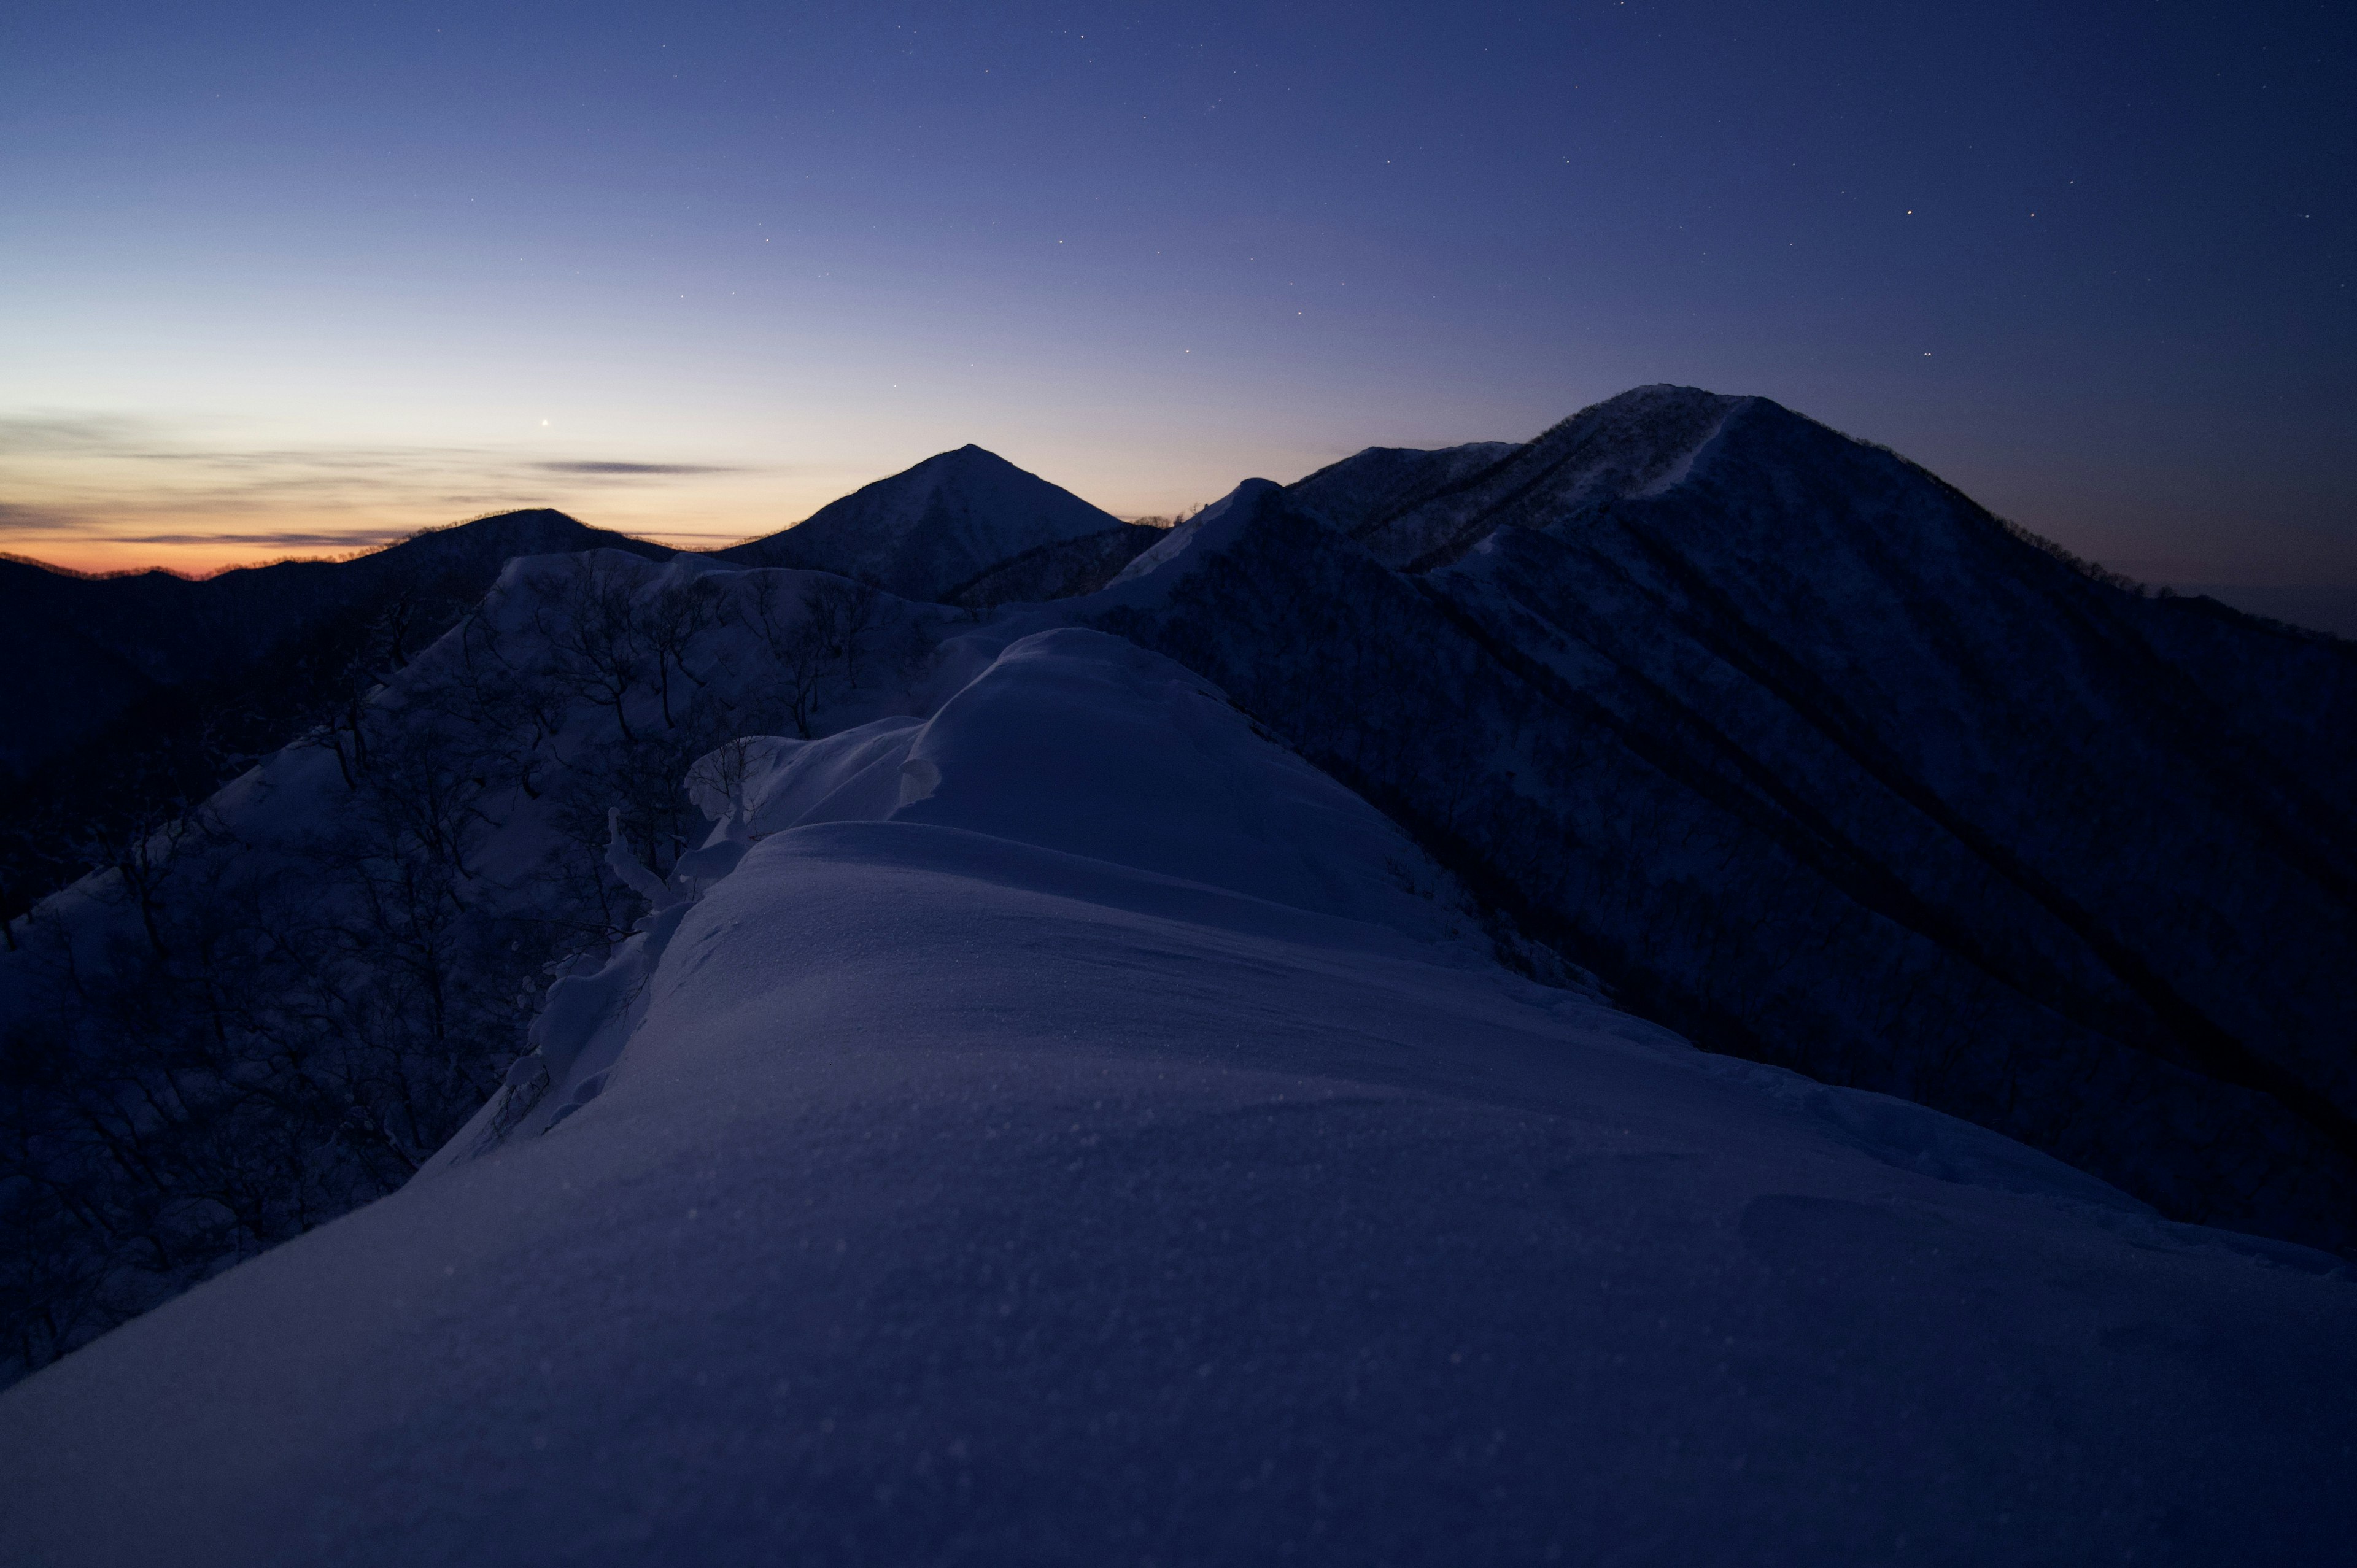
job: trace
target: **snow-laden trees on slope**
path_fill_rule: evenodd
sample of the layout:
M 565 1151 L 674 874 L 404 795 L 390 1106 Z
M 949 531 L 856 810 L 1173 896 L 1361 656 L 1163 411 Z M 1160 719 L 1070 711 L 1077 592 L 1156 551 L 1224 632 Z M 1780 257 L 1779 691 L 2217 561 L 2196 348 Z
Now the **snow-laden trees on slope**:
M 350 717 L 364 696 L 478 603 L 512 556 L 607 547 L 662 560 L 670 550 L 592 528 L 550 510 L 500 514 L 423 533 L 372 553 L 344 561 L 292 561 L 189 581 L 161 572 L 93 578 L 0 559 L 0 651 L 15 675 L 0 700 L 0 920 L 10 920 L 91 867 L 112 864 L 114 845 L 183 816 L 244 768 L 317 723 Z
M 604 869 L 609 809 L 646 863 L 665 869 L 703 826 L 680 788 L 693 761 L 736 734 L 854 719 L 907 700 L 905 666 L 952 611 L 912 608 L 835 577 L 596 553 L 518 562 L 479 608 L 369 701 L 242 777 L 200 810 L 127 842 L 113 865 L 37 910 L 0 972 L 5 1066 L 0 1184 L 5 1352 L 17 1368 L 38 1364 L 210 1273 L 395 1187 L 483 1101 L 513 1056 L 551 965 L 618 939 L 642 910 Z

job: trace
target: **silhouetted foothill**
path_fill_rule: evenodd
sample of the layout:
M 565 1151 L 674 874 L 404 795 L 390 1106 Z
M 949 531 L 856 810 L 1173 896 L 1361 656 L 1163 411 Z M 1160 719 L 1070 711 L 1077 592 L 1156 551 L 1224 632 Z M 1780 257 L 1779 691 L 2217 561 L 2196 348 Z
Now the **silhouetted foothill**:
M 104 577 L 69 573 L 25 561 L 0 559 L 0 652 L 23 677 L 0 689 L 0 918 L 10 918 L 91 865 L 92 841 L 121 839 L 188 810 L 248 764 L 355 702 L 450 628 L 487 591 L 503 564 L 518 555 L 612 548 L 662 560 L 669 549 L 587 526 L 556 510 L 533 508 L 432 531 L 351 560 L 285 562 L 191 580 L 161 571 Z

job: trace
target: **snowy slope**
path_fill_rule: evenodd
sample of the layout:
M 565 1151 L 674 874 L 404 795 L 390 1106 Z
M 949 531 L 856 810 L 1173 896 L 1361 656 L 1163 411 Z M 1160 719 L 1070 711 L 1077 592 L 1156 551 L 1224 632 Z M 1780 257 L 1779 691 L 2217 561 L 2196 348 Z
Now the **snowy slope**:
M 482 604 L 362 703 L 244 773 L 189 818 L 124 846 L 118 864 L 46 900 L 0 950 L 0 1105 L 9 1133 L 0 1161 L 0 1382 L 48 1359 L 214 1272 L 397 1187 L 481 1104 L 518 1051 L 550 966 L 604 950 L 644 908 L 608 869 L 610 811 L 633 852 L 663 872 L 704 829 L 681 784 L 695 757 L 744 731 L 852 726 L 939 701 L 916 690 L 948 609 L 909 606 L 829 575 L 597 552 L 511 562 Z
M 1415 570 L 1449 559 L 1503 521 L 1553 521 L 1610 499 L 1666 491 L 1686 479 L 1697 456 L 1713 443 L 1730 416 L 1760 400 L 1729 397 L 1674 386 L 1651 386 L 1633 390 L 1572 416 L 1521 447 L 1482 444 L 1421 455 L 1373 448 L 1302 480 L 1293 490 L 1300 510 L 1346 532 L 1391 566 Z
M 2357 1245 L 2357 657 L 2350 649 L 2098 582 L 2026 541 L 1920 468 L 1760 400 L 1652 387 L 1602 403 L 1491 462 L 1364 454 L 1151 551 L 1110 589 L 1070 611 L 1183 661 L 1448 855 L 1454 868 L 1642 1009 L 1719 1049 L 1923 1101 L 2005 1131 L 2119 1182 L 2172 1213 L 2342 1248 Z
M 948 595 L 949 602 L 978 608 L 993 608 L 1007 603 L 1043 602 L 1095 591 L 1107 584 L 1138 554 L 1160 542 L 1167 531 L 1151 524 L 1125 524 L 1117 529 L 1042 545 L 996 565 Z
M 2316 1253 L 2161 1222 L 2119 1194 L 2007 1141 L 1916 1107 L 1705 1056 L 1582 993 L 1543 987 L 1489 964 L 1435 869 L 1378 815 L 1258 734 L 1196 675 L 1094 633 L 996 629 L 946 650 L 947 701 L 821 742 L 766 741 L 697 771 L 720 822 L 634 950 L 648 963 L 602 1083 L 549 1132 L 512 1136 L 195 1290 L 0 1396 L 0 1541 L 40 1563 L 1181 1563 L 2323 1561 L 2346 1540 L 2356 1414 L 2317 1393 L 2357 1374 L 2357 1284 Z
M 936 456 L 832 503 L 802 523 L 777 534 L 715 553 L 716 558 L 740 565 L 789 566 L 837 573 L 913 600 L 944 600 L 996 566 L 1046 545 L 1122 530 L 1123 521 L 974 445 Z
M 1474 443 L 1434 450 L 1370 447 L 1309 476 L 1289 488 L 1296 507 L 1332 525 L 1346 529 L 1431 504 L 1445 496 L 1478 483 L 1484 474 L 1524 450 L 1512 443 Z

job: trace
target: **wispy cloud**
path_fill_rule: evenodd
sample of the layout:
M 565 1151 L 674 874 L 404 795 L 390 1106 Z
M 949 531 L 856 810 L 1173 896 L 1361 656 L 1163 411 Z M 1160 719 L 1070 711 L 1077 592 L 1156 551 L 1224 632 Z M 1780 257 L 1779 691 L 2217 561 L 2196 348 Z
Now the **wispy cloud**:
M 572 461 L 542 461 L 530 465 L 538 471 L 584 477 L 640 477 L 691 476 L 744 472 L 741 468 L 721 466 L 652 463 L 601 460 L 576 460 Z
M 278 550 L 317 549 L 354 550 L 389 543 L 406 536 L 396 530 L 360 530 L 335 532 L 291 531 L 259 532 L 191 532 L 109 536 L 117 542 L 134 544 L 210 545 L 214 544 L 263 547 Z
M 0 456 L 113 453 L 154 441 L 159 428 L 154 422 L 128 416 L 94 414 L 29 414 L 0 417 Z
M 77 513 L 52 507 L 33 506 L 0 501 L 0 532 L 51 532 L 79 526 L 82 521 Z
M 473 440 L 296 443 L 279 428 L 231 416 L 122 414 L 0 405 L 0 542 L 9 551 L 91 571 L 163 564 L 177 570 L 209 571 L 233 561 L 350 552 L 382 545 L 426 528 L 521 508 L 556 507 L 602 525 L 694 547 L 721 544 L 774 531 L 812 509 L 799 493 L 813 484 L 813 471 L 794 464 L 737 463 L 707 448 L 676 452 L 581 439 L 546 429 L 496 442 Z M 769 498 L 781 485 L 797 497 L 787 504 Z
M 0 481 L 12 499 L 0 505 L 0 534 L 168 547 L 207 545 L 286 550 L 357 547 L 402 535 L 393 518 L 412 528 L 511 507 L 564 504 L 588 492 L 640 495 L 755 470 L 730 465 L 666 460 L 660 453 L 566 456 L 485 446 L 407 444 L 290 446 L 237 442 L 237 428 L 218 422 L 34 410 L 0 414 Z M 218 518 L 221 532 L 203 526 Z

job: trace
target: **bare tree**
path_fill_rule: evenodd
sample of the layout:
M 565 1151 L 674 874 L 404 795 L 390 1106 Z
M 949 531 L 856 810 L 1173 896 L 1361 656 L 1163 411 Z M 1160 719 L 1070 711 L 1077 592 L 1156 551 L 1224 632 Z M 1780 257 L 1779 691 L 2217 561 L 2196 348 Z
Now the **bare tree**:
M 686 658 L 695 640 L 713 626 L 716 618 L 715 602 L 694 584 L 673 584 L 659 590 L 640 618 L 646 645 L 653 654 L 662 709 L 666 728 L 674 724 L 671 703 L 671 676 L 674 669 L 699 687 L 705 683 L 687 668 Z
M 823 621 L 810 596 L 799 589 L 795 579 L 780 572 L 765 572 L 757 575 L 750 596 L 750 620 L 783 676 L 779 692 L 800 736 L 810 739 L 827 668 L 837 654 L 830 627 Z
M 735 825 L 746 819 L 745 784 L 749 768 L 750 749 L 745 738 L 737 736 L 699 758 L 687 772 L 686 786 L 692 798 L 699 792 L 722 803 L 724 815 L 720 820 Z
M 482 770 L 508 777 L 528 799 L 539 799 L 538 768 L 552 761 L 555 739 L 563 727 L 569 704 L 567 691 L 546 679 L 544 671 L 520 665 L 508 657 L 493 620 L 478 613 L 459 626 L 456 656 L 427 680 L 412 679 L 406 693 L 409 705 L 438 711 L 467 731 Z
M 845 579 L 831 578 L 819 581 L 813 593 L 813 607 L 837 656 L 843 660 L 847 682 L 856 690 L 858 663 L 863 649 L 863 639 L 875 625 L 880 612 L 879 593 L 870 585 Z
M 82 854 L 91 865 L 115 872 L 121 895 L 136 907 L 148 945 L 158 959 L 169 957 L 163 931 L 167 884 L 175 872 L 184 842 L 202 832 L 196 815 L 184 812 L 181 802 L 176 801 L 127 821 L 100 820 L 92 823 Z
M 636 738 L 627 714 L 628 699 L 645 678 L 648 654 L 630 575 L 605 566 L 589 554 L 568 560 L 553 594 L 544 594 L 533 612 L 533 624 L 558 656 L 560 675 L 583 697 L 612 710 L 625 739 Z

